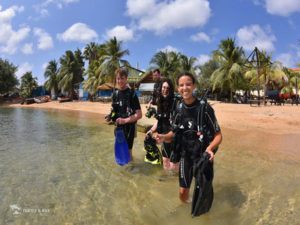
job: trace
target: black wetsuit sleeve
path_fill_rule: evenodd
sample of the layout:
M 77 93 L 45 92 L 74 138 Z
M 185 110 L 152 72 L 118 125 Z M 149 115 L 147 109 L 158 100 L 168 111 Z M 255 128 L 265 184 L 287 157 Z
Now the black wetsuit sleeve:
M 207 104 L 205 112 L 205 117 L 206 123 L 208 127 L 210 134 L 214 135 L 215 134 L 221 131 L 220 127 L 216 118 L 213 108 L 208 104 Z
M 140 110 L 141 108 L 138 98 L 136 94 L 134 94 L 132 101 L 132 108 L 134 113 L 137 111 L 135 110 Z
M 113 112 L 117 113 L 119 110 L 118 109 L 118 105 L 116 104 L 117 100 L 117 95 L 115 90 L 112 95 L 112 108 Z
M 155 82 L 154 87 L 152 98 L 152 105 L 157 105 L 157 99 L 158 91 L 159 83 L 156 83 Z
M 181 116 L 179 114 L 179 110 L 175 109 L 175 111 L 173 115 L 171 127 L 171 132 L 172 130 L 174 134 L 175 133 L 178 131 L 180 124 L 181 120 L 180 122 L 181 118 L 180 118 Z

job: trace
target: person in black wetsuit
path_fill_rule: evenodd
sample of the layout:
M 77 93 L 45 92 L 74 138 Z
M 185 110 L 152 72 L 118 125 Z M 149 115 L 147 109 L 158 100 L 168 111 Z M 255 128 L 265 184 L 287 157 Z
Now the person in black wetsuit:
M 110 115 L 105 118 L 106 121 L 112 120 L 117 123 L 117 126 L 123 129 L 128 146 L 130 154 L 131 162 L 133 161 L 132 150 L 134 140 L 136 124 L 136 121 L 142 118 L 142 113 L 139 101 L 134 89 L 130 89 L 127 85 L 127 81 L 128 73 L 125 68 L 120 68 L 115 71 L 116 81 L 119 87 L 119 90 L 114 91 L 112 99 L 112 110 Z
M 167 78 L 163 78 L 161 81 L 159 86 L 157 90 L 157 96 L 156 100 L 157 108 L 157 112 L 156 117 L 157 121 L 152 127 L 145 135 L 152 135 L 156 131 L 160 134 L 165 134 L 171 131 L 171 122 L 173 110 L 175 109 L 177 99 L 175 98 L 174 93 L 174 88 L 171 80 Z M 172 150 L 173 143 L 169 143 L 163 142 L 161 148 L 163 159 L 163 166 L 166 171 L 178 171 L 179 163 L 170 162 L 170 158 Z
M 193 176 L 193 167 L 200 159 L 203 152 L 207 152 L 210 156 L 208 161 L 212 162 L 217 149 L 222 140 L 222 136 L 221 131 L 215 116 L 214 111 L 208 103 L 196 99 L 193 95 L 193 91 L 195 88 L 195 77 L 191 74 L 186 72 L 177 76 L 177 82 L 178 90 L 183 99 L 183 100 L 178 106 L 175 113 L 175 117 L 172 130 L 167 134 L 157 134 L 156 137 L 157 143 L 168 142 L 175 139 L 177 146 L 176 145 L 177 154 L 180 154 L 179 180 L 180 188 L 180 199 L 184 202 L 189 202 L 189 191 Z
M 160 85 L 161 79 L 161 74 L 159 69 L 155 69 L 152 74 L 153 75 L 153 79 L 155 83 L 154 86 L 152 98 L 148 104 L 148 108 L 149 108 L 153 105 L 156 105 L 157 104 L 157 100 L 156 100 L 158 93 L 158 89 Z

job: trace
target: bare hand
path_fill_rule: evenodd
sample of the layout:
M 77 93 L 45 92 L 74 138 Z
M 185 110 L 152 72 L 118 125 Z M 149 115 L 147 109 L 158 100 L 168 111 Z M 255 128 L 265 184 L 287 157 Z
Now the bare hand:
M 123 118 L 119 118 L 116 120 L 117 124 L 121 125 L 126 124 L 126 119 Z
M 210 156 L 209 161 L 212 162 L 214 157 L 214 155 L 213 151 L 209 150 L 211 149 L 206 149 L 206 151 Z
M 147 135 L 152 136 L 153 133 L 151 129 L 146 133 L 146 136 L 149 136 Z
M 157 144 L 159 144 L 163 142 L 164 142 L 165 138 L 166 137 L 162 134 L 157 134 L 155 137 Z

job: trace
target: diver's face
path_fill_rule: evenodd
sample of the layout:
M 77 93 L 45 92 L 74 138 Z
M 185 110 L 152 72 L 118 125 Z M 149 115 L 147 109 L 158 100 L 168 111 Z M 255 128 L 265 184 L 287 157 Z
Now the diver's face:
M 117 74 L 116 79 L 116 81 L 120 89 L 120 90 L 124 90 L 126 87 L 127 82 L 127 78 L 126 76 L 122 76 L 119 74 Z
M 170 92 L 170 87 L 168 83 L 166 82 L 164 82 L 162 86 L 161 93 L 164 98 L 167 98 L 169 96 Z
M 182 76 L 178 81 L 178 91 L 182 97 L 184 99 L 185 103 L 189 104 L 193 102 L 194 100 L 193 92 L 195 88 L 195 85 L 192 80 L 189 76 Z
M 161 77 L 161 76 L 156 70 L 153 74 L 153 78 L 155 82 L 159 81 Z

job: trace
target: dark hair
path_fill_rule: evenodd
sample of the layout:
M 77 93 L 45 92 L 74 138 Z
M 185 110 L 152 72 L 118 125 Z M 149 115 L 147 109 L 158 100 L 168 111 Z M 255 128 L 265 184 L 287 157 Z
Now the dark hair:
M 170 113 L 172 106 L 172 101 L 174 97 L 174 87 L 172 81 L 168 78 L 163 78 L 160 82 L 159 86 L 157 90 L 157 100 L 156 98 L 157 104 L 157 110 L 159 114 L 164 113 L 165 113 L 168 115 Z M 169 86 L 169 95 L 165 99 L 162 95 L 162 87 L 165 82 L 167 82 Z
M 152 72 L 155 73 L 156 72 L 160 74 L 160 70 L 158 69 L 156 69 Z
M 181 73 L 183 74 L 178 75 L 176 80 L 177 86 L 179 83 L 179 79 L 184 76 L 187 76 L 191 78 L 192 79 L 192 83 L 195 84 L 195 80 L 196 82 L 194 75 L 190 74 L 192 73 L 186 72 Z
M 127 79 L 128 75 L 128 72 L 126 68 L 118 68 L 115 72 L 115 76 L 119 75 L 118 74 L 122 77 L 125 76 Z

